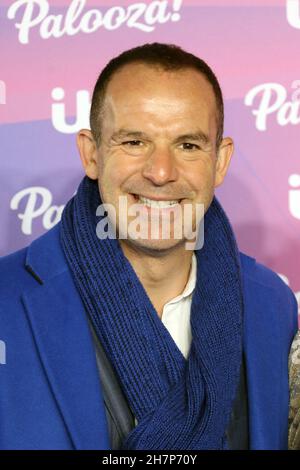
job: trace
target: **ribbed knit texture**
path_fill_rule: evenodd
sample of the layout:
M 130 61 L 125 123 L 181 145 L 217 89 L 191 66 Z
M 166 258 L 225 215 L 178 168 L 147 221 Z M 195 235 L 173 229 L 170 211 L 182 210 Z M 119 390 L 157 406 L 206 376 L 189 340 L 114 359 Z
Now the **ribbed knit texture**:
M 139 422 L 129 435 L 123 445 L 123 449 L 193 450 L 226 448 L 225 432 L 228 424 L 239 381 L 242 352 L 242 324 L 243 302 L 239 258 L 235 240 L 228 220 L 219 203 L 214 199 L 205 217 L 205 247 L 195 252 L 197 257 L 197 281 L 192 300 L 191 315 L 192 343 L 188 360 L 185 359 L 160 319 L 130 263 L 124 255 L 117 239 L 97 239 L 96 226 L 101 218 L 96 216 L 96 209 L 101 202 L 97 182 L 84 177 L 75 196 L 66 205 L 62 217 L 61 242 L 77 288 L 97 334 L 117 374 L 130 407 Z

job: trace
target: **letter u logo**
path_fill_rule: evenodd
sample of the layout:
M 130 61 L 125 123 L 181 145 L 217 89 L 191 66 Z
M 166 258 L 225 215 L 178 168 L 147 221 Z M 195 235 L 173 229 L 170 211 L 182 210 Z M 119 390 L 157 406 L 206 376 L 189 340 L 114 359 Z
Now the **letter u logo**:
M 290 25 L 295 28 L 300 29 L 300 0 L 287 0 L 286 7 L 287 20 Z

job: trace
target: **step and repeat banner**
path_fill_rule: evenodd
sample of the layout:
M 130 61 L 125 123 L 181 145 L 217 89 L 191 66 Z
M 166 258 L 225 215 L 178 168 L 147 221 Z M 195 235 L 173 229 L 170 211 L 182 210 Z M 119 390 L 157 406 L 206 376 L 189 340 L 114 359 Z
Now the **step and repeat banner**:
M 126 49 L 148 42 L 164 42 L 176 44 L 204 59 L 215 70 L 223 90 L 225 102 L 225 133 L 235 140 L 235 152 L 229 175 L 217 194 L 233 224 L 240 249 L 276 271 L 292 287 L 300 303 L 300 45 L 300 0 L 163 0 L 159 1 L 41 0 L 0 0 L 0 150 L 1 160 L 0 175 L 1 215 L 0 256 L 24 247 L 59 221 L 63 207 L 75 191 L 83 173 L 75 143 L 76 131 L 87 126 L 92 90 L 100 70 L 111 58 Z

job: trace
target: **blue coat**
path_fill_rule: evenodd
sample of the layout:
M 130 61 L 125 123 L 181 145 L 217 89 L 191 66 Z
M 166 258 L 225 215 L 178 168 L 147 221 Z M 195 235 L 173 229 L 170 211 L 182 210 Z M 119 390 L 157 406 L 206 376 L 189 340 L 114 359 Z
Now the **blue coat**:
M 82 303 L 73 281 L 59 242 L 60 223 L 28 247 L 5 257 L 0 260 L 0 336 L 3 362 L 3 345 L 5 345 L 5 364 L 0 364 L 0 449 L 109 449 L 108 433 L 104 405 L 96 362 L 93 342 Z M 259 264 L 253 259 L 241 254 L 245 303 L 244 340 L 248 388 L 250 445 L 252 449 L 287 449 L 288 395 L 288 355 L 291 342 L 297 328 L 297 308 L 295 298 L 290 290 L 276 274 Z

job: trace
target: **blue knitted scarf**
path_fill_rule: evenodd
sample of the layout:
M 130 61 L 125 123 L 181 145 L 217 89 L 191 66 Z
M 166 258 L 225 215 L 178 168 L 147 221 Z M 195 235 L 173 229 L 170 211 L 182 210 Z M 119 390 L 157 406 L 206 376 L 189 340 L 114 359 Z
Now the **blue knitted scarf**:
M 192 342 L 189 357 L 185 359 L 160 319 L 135 272 L 116 239 L 97 239 L 96 226 L 100 219 L 96 214 L 96 208 L 101 203 L 97 182 L 85 177 L 80 184 L 77 194 L 66 205 L 62 217 L 61 243 L 76 285 L 96 333 L 117 374 L 128 402 L 138 422 L 124 442 L 123 449 L 192 450 L 227 448 L 226 433 L 239 381 L 242 352 L 242 319 L 243 303 L 239 259 L 236 244 L 229 221 L 215 198 L 205 216 L 205 246 L 196 252 L 197 262 L 197 280 L 191 307 Z

